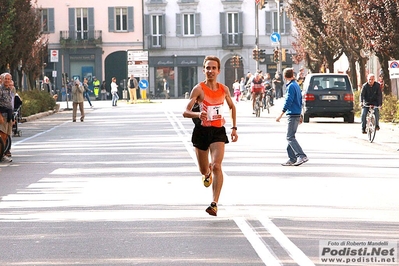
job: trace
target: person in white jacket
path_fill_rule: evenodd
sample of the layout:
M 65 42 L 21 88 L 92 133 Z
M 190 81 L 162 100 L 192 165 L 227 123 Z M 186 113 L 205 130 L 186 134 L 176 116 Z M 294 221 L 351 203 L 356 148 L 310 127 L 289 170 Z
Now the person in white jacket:
M 116 83 L 116 78 L 114 77 L 112 77 L 111 87 L 112 101 L 112 106 L 117 106 L 117 101 L 119 100 L 118 91 L 118 85 Z

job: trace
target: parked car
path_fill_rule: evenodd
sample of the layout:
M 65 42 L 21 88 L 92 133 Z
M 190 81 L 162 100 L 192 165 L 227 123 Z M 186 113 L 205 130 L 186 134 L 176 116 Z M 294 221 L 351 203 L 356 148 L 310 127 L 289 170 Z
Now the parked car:
M 308 74 L 305 79 L 303 84 L 304 120 L 305 123 L 309 122 L 309 118 L 320 117 L 330 117 L 334 118 L 339 117 L 344 117 L 344 122 L 353 123 L 354 121 L 354 96 L 350 80 L 346 74 L 326 73 L 317 73 L 313 74 Z

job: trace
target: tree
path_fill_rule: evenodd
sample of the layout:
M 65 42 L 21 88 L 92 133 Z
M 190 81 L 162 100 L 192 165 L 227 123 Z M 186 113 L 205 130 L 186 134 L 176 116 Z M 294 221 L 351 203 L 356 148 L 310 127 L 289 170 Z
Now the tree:
M 327 15 L 335 11 L 335 5 L 334 1 L 322 0 L 291 0 L 289 8 L 289 13 L 291 18 L 294 22 L 298 33 L 296 37 L 296 41 L 293 48 L 296 49 L 297 55 L 296 60 L 300 59 L 304 59 L 308 68 L 313 72 L 320 72 L 323 67 L 327 66 L 332 73 L 334 70 L 334 63 L 339 59 L 343 52 L 343 50 L 338 38 L 333 34 L 331 34 L 336 23 Z
M 0 55 L 7 55 L 13 47 L 14 42 L 13 37 L 15 33 L 15 29 L 11 26 L 15 18 L 15 13 L 16 11 L 12 4 L 13 2 L 12 0 L 0 1 L 0 29 L 1 27 L 0 34 Z M 4 56 L 0 56 L 0 69 L 1 73 L 5 72 L 8 67 L 9 62 L 7 61 L 8 59 Z
M 42 38 L 40 16 L 38 9 L 34 7 L 36 1 L 32 2 L 27 0 L 8 0 L 3 2 L 0 4 L 1 10 L 6 10 L 6 14 L 0 20 L 0 27 L 3 29 L 0 32 L 0 42 L 1 40 L 0 51 L 2 55 L 0 59 L 0 67 L 3 72 L 8 70 L 12 73 L 18 73 L 18 79 L 17 84 L 21 85 L 22 73 L 25 70 L 32 71 L 33 74 L 37 72 L 37 68 L 41 69 L 41 62 L 35 65 L 31 64 L 29 68 L 25 68 L 25 63 L 31 61 L 37 61 L 38 58 L 32 58 L 39 55 L 41 60 L 42 53 L 37 53 L 36 41 L 43 42 Z M 38 75 L 33 75 L 33 78 L 37 79 Z
M 355 24 L 359 29 L 358 33 L 364 44 L 364 49 L 374 52 L 377 57 L 378 58 L 382 68 L 384 81 L 385 85 L 384 90 L 384 94 L 391 94 L 391 82 L 388 75 L 388 61 L 394 59 L 399 58 L 399 43 L 395 40 L 399 40 L 399 19 L 399 0 L 370 0 L 366 1 L 356 0 L 347 0 L 348 6 L 348 10 Z
M 334 25 L 331 29 L 331 34 L 336 36 L 341 45 L 343 52 L 348 58 L 349 64 L 348 74 L 352 82 L 353 88 L 358 88 L 358 82 L 356 64 L 357 62 L 360 70 L 360 75 L 362 78 L 361 83 L 365 82 L 366 76 L 365 78 L 366 69 L 365 67 L 368 59 L 363 50 L 364 44 L 363 39 L 359 37 L 361 29 L 357 26 L 353 18 L 353 17 L 349 11 L 352 7 L 351 5 L 347 3 L 347 0 L 342 0 L 335 3 L 333 12 L 326 12 L 329 22 Z

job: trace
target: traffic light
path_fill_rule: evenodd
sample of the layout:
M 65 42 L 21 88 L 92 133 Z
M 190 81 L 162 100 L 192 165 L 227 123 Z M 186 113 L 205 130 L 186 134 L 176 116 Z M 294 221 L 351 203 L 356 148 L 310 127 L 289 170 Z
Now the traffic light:
M 266 59 L 266 50 L 262 49 L 260 50 L 259 51 L 259 59 L 262 60 Z
M 266 0 L 260 0 L 258 4 L 258 7 L 260 10 L 264 8 L 266 4 Z
M 236 68 L 239 68 L 241 63 L 241 57 L 237 55 L 236 56 Z
M 281 49 L 282 61 L 282 62 L 286 62 L 286 53 L 287 49 L 283 48 Z
M 253 57 L 252 58 L 257 61 L 259 60 L 259 49 L 255 48 L 254 50 L 253 48 Z
M 276 47 L 273 52 L 274 63 L 275 61 L 277 63 L 279 60 L 279 51 Z
M 230 63 L 233 68 L 235 65 L 235 56 L 234 56 L 230 59 Z
M 233 66 L 235 68 L 239 68 L 241 63 L 241 57 L 237 55 L 235 55 L 231 58 L 230 62 L 232 67 Z

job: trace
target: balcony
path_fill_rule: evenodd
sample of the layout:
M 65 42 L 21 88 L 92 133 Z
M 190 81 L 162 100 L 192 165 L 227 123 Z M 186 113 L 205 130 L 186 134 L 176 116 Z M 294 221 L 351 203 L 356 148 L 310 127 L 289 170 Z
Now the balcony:
M 98 31 L 60 31 L 60 44 L 65 48 L 85 48 L 96 47 L 102 44 L 102 31 L 100 30 Z
M 222 36 L 222 45 L 223 49 L 233 50 L 236 49 L 242 49 L 243 45 L 243 33 L 223 33 Z
M 153 50 L 161 50 L 166 49 L 166 43 L 165 38 L 166 40 L 166 36 L 165 34 L 161 34 L 159 35 L 148 35 L 147 38 L 148 45 L 148 49 Z

